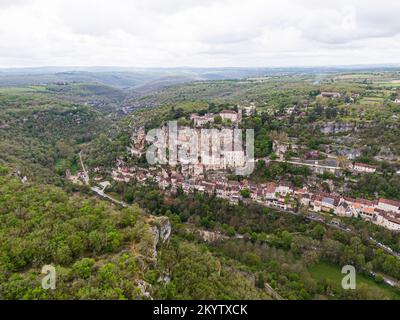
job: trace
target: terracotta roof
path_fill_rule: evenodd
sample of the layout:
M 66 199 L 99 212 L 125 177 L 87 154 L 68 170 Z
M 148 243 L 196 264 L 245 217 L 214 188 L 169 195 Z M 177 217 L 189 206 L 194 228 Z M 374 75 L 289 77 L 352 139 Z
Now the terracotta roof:
M 353 198 L 349 197 L 343 197 L 344 200 L 349 203 L 355 203 L 357 200 Z
M 388 213 L 383 212 L 383 213 L 379 214 L 387 220 L 393 223 L 400 224 L 400 216 L 397 214 L 392 213 Z
M 237 115 L 238 114 L 234 111 L 230 110 L 225 110 L 220 113 L 222 114 L 233 114 Z
M 400 201 L 392 200 L 381 198 L 379 201 L 379 203 L 382 203 L 393 206 L 400 208 Z
M 375 201 L 371 201 L 366 199 L 357 198 L 356 201 L 356 203 L 363 205 L 370 206 L 372 207 L 376 205 L 376 202 Z
M 289 182 L 285 181 L 281 181 L 279 184 L 279 186 L 284 187 L 291 187 L 291 184 Z
M 276 185 L 273 183 L 271 183 L 267 185 L 265 190 L 267 194 L 268 193 L 275 193 L 276 189 Z
M 365 213 L 367 213 L 371 214 L 375 213 L 375 209 L 373 208 L 363 208 L 363 210 L 361 210 Z

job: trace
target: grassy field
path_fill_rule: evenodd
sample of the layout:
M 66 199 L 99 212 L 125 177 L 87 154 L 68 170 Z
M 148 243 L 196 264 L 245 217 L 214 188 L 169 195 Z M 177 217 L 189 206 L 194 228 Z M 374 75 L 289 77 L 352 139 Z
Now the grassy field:
M 359 103 L 362 105 L 367 106 L 371 106 L 382 105 L 384 101 L 384 99 L 383 98 L 375 97 L 364 97 Z
M 33 93 L 40 93 L 47 92 L 47 91 L 46 87 L 42 86 L 23 86 L 19 87 L 0 87 L 0 94 L 14 94 Z
M 391 88 L 397 87 L 395 88 L 400 87 L 400 82 L 397 81 L 399 80 L 395 80 L 390 82 L 385 82 L 379 83 L 380 86 L 385 87 L 393 87 Z
M 321 280 L 325 278 L 329 279 L 335 283 L 337 283 L 337 286 L 340 287 L 342 280 L 344 276 L 339 268 L 333 265 L 326 263 L 322 262 L 312 267 L 309 270 L 314 279 Z M 368 277 L 361 275 L 357 275 L 356 281 L 358 285 L 364 284 L 372 288 L 377 288 L 383 291 L 385 294 L 393 299 L 400 300 L 400 291 L 393 288 L 385 284 L 378 284 L 372 279 Z

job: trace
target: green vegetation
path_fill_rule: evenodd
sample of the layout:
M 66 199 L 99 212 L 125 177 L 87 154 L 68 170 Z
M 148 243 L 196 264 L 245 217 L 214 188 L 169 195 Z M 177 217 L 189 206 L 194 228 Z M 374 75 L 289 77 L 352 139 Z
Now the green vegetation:
M 104 202 L 91 198 L 68 194 L 55 187 L 42 185 L 24 185 L 16 179 L 7 177 L 7 168 L 2 168 L 0 180 L 0 275 L 0 298 L 5 299 L 148 299 L 147 293 L 155 298 L 182 299 L 269 299 L 268 293 L 258 288 L 242 274 L 212 255 L 207 248 L 176 239 L 171 240 L 171 245 L 160 246 L 161 253 L 157 265 L 153 252 L 155 237 L 152 226 L 156 225 L 136 206 L 123 209 L 116 209 Z M 47 291 L 41 288 L 41 268 L 48 264 L 55 265 L 57 274 L 57 289 Z M 157 281 L 161 275 L 173 279 L 170 281 Z M 148 281 L 147 292 L 141 285 L 144 280 Z
M 355 266 L 361 275 L 367 278 L 371 271 L 381 272 L 399 278 L 398 270 L 400 261 L 379 249 L 362 235 L 356 236 L 310 221 L 302 217 L 274 211 L 252 203 L 235 205 L 221 199 L 201 194 L 184 195 L 179 193 L 173 200 L 152 186 L 116 184 L 114 191 L 124 195 L 126 201 L 134 202 L 156 214 L 170 217 L 178 236 L 190 241 L 203 242 L 202 236 L 193 235 L 193 229 L 206 229 L 212 232 L 218 232 L 228 237 L 224 241 L 211 243 L 211 250 L 222 259 L 255 277 L 262 276 L 282 297 L 289 299 L 317 299 L 330 296 L 340 299 L 371 299 L 392 298 L 393 292 L 364 288 L 369 283 L 363 283 L 359 290 L 351 294 L 340 290 L 334 290 L 310 274 L 310 268 L 324 261 L 328 261 L 337 268 L 349 264 Z M 242 235 L 242 239 L 234 239 L 237 234 Z
M 326 285 L 332 285 L 331 290 L 340 290 L 341 282 L 344 276 L 339 268 L 328 263 L 321 262 L 311 267 L 310 270 L 311 275 L 321 283 L 323 283 Z M 370 292 L 374 292 L 376 294 L 380 294 L 387 297 L 391 299 L 400 300 L 400 290 L 396 290 L 389 286 L 381 283 L 377 283 L 376 281 L 369 277 L 362 275 L 358 274 L 356 277 L 356 281 L 358 289 L 364 291 L 367 295 L 369 291 Z
M 154 183 L 112 183 L 106 193 L 129 204 L 129 208 L 121 208 L 100 199 L 86 187 L 75 185 L 65 179 L 68 171 L 74 175 L 81 171 L 80 151 L 89 170 L 110 181 L 117 157 L 125 160 L 127 164 L 148 167 L 145 158 L 131 158 L 127 153 L 133 128 L 143 125 L 147 131 L 159 127 L 166 121 L 175 120 L 181 125 L 191 125 L 190 113 L 215 113 L 213 128 L 233 124 L 224 123 L 218 113 L 225 109 L 237 110 L 237 105 L 253 102 L 258 106 L 254 115 L 244 117 L 240 127 L 255 130 L 255 155 L 259 160 L 250 181 L 257 183 L 287 181 L 296 187 L 308 186 L 312 190 L 327 191 L 334 187 L 350 196 L 374 199 L 381 197 L 400 199 L 399 168 L 400 143 L 399 108 L 394 102 L 399 93 L 396 73 L 349 73 L 317 75 L 291 74 L 244 80 L 201 81 L 163 87 L 149 92 L 148 88 L 139 88 L 134 92 L 122 88 L 132 77 L 126 73 L 114 78 L 109 74 L 96 75 L 105 81 L 92 82 L 89 75 L 79 75 L 81 81 L 53 81 L 46 85 L 0 88 L 0 299 L 270 299 L 280 296 L 286 299 L 399 299 L 400 291 L 384 284 L 382 276 L 371 279 L 371 271 L 400 280 L 400 260 L 371 244 L 370 236 L 400 252 L 399 235 L 359 219 L 342 219 L 355 230 L 354 234 L 296 215 L 274 211 L 251 202 L 251 192 L 247 189 L 240 191 L 244 201 L 234 205 L 213 195 L 172 193 L 160 190 Z M 285 160 L 323 161 L 342 149 L 359 151 L 361 155 L 352 160 L 377 165 L 378 173 L 355 176 L 345 169 L 342 175 L 329 173 L 314 174 L 310 168 L 278 161 L 282 155 L 272 149 L 275 140 L 287 143 L 289 149 L 284 156 Z M 358 289 L 354 292 L 341 290 L 341 266 L 355 265 L 358 272 Z M 41 288 L 41 267 L 51 264 L 57 268 L 57 290 L 47 291 Z M 171 222 L 171 236 L 165 241 L 155 235 L 167 226 Z M 339 91 L 340 97 L 330 99 L 321 97 L 321 91 Z M 120 109 L 127 106 L 126 112 L 134 111 L 124 117 Z M 118 88 L 102 84 L 118 82 Z M 310 151 L 318 152 L 316 157 L 309 156 Z M 231 180 L 243 179 L 230 175 Z M 296 210 L 300 203 L 292 203 Z
M 68 169 L 72 172 L 77 172 L 77 155 L 81 146 L 95 138 L 100 132 L 104 132 L 110 125 L 109 121 L 98 112 L 89 107 L 53 98 L 42 94 L 22 93 L 7 88 L 7 94 L 0 94 L 0 161 L 11 165 L 29 178 L 42 181 L 60 184 L 59 175 L 63 176 Z M 58 176 L 53 175 L 58 172 Z

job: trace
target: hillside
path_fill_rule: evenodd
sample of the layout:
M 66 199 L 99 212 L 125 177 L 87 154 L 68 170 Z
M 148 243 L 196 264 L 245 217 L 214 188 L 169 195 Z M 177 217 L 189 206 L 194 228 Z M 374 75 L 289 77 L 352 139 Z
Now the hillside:
M 371 274 L 379 274 L 398 280 L 400 259 L 370 240 L 372 236 L 397 252 L 400 247 L 398 234 L 355 217 L 338 221 L 332 212 L 312 213 L 295 198 L 278 199 L 283 204 L 292 208 L 284 212 L 255 202 L 250 193 L 269 184 L 284 182 L 296 191 L 306 186 L 310 192 L 338 190 L 346 195 L 371 199 L 383 196 L 399 198 L 397 164 L 378 160 L 384 143 L 394 157 L 398 156 L 397 123 L 395 115 L 400 112 L 394 100 L 397 90 L 380 89 L 381 84 L 365 83 L 363 77 L 350 78 L 344 75 L 324 75 L 317 84 L 315 75 L 289 74 L 259 79 L 202 81 L 155 89 L 158 79 L 140 93 L 94 82 L 63 83 L 22 87 L 0 87 L 0 271 L 1 277 L 0 298 L 9 299 L 299 299 L 399 299 L 399 292 Z M 255 130 L 255 156 L 259 158 L 253 175 L 245 178 L 222 172 L 207 173 L 200 183 L 214 176 L 227 185 L 244 185 L 235 202 L 229 195 L 222 199 L 214 191 L 208 194 L 195 190 L 188 192 L 171 184 L 162 189 L 157 182 L 165 175 L 185 178 L 178 167 L 175 173 L 168 166 L 152 168 L 143 157 L 132 157 L 129 151 L 132 144 L 132 131 L 143 126 L 145 131 L 162 126 L 166 121 L 175 120 L 182 126 L 192 126 L 191 113 L 212 114 L 213 121 L 225 109 L 237 112 L 239 103 L 249 106 L 253 102 L 254 111 L 244 117 L 237 127 Z M 286 160 L 321 162 L 338 158 L 334 152 L 345 148 L 359 149 L 357 160 L 375 164 L 381 172 L 369 175 L 354 175 L 348 170 L 341 174 L 314 172 L 310 169 L 290 164 Z M 355 265 L 361 280 L 360 288 L 352 293 L 340 288 L 340 268 L 347 264 Z M 58 274 L 56 291 L 41 290 L 41 267 L 54 264 Z M 276 147 L 278 141 L 290 141 L 290 150 L 281 155 Z M 128 207 L 122 209 L 98 197 L 110 196 Z M 322 97 L 323 90 L 339 90 L 336 100 Z M 393 75 L 370 75 L 380 83 Z M 217 129 L 233 123 L 216 123 L 204 126 Z M 87 182 L 84 178 L 80 155 L 90 176 Z M 122 180 L 114 174 L 118 170 L 131 178 Z M 319 154 L 313 161 L 308 154 L 312 152 Z
M 12 164 L 14 168 L 20 170 L 22 174 L 34 179 L 56 181 L 55 173 L 64 174 L 66 169 L 73 169 L 77 161 L 76 157 L 81 145 L 87 143 L 103 132 L 107 132 L 112 123 L 98 111 L 90 107 L 77 103 L 66 101 L 40 93 L 28 91 L 20 91 L 16 89 L 0 91 L 0 162 Z
M 233 299 L 268 298 L 266 293 L 258 289 L 242 274 L 228 267 L 204 247 L 183 240 L 178 242 L 173 238 L 170 244 L 170 225 L 167 218 L 153 217 L 134 205 L 124 209 L 118 208 L 97 199 L 76 194 L 69 194 L 53 186 L 37 184 L 24 184 L 8 175 L 8 168 L 2 167 L 0 179 L 0 299 L 146 299 L 153 298 L 186 299 L 227 298 Z M 41 267 L 50 264 L 56 266 L 57 286 L 56 290 L 44 291 L 41 286 Z

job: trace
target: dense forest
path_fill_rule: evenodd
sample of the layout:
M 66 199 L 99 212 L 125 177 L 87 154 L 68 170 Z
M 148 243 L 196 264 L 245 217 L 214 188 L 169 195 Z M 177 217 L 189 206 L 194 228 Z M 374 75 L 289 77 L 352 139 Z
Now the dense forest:
M 77 165 L 77 155 L 81 145 L 89 142 L 102 132 L 107 132 L 111 122 L 99 112 L 87 106 L 55 98 L 46 93 L 9 91 L 0 95 L 0 162 L 12 164 L 14 168 L 20 170 L 22 175 L 45 182 L 51 182 L 59 185 L 63 183 L 53 172 L 57 171 L 64 174 L 67 169 L 74 171 Z
M 2 166 L 0 180 L 0 278 L 0 299 L 145 299 L 152 298 L 187 299 L 205 299 L 209 298 L 222 299 L 268 299 L 269 295 L 263 290 L 256 287 L 255 282 L 214 255 L 207 247 L 173 237 L 170 243 L 160 244 L 154 257 L 155 238 L 154 227 L 165 220 L 152 217 L 135 205 L 128 208 L 117 208 L 103 201 L 77 194 L 69 194 L 54 186 L 35 184 L 24 184 L 9 175 L 9 170 Z M 41 285 L 42 277 L 41 268 L 48 264 L 56 266 L 57 278 L 56 290 L 44 290 Z

